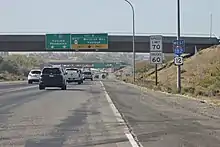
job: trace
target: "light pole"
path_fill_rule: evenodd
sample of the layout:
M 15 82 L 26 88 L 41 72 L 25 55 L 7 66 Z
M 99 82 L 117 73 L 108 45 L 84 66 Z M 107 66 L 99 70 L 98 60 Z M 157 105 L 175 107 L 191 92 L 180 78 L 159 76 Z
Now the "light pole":
M 212 36 L 212 13 L 210 13 L 210 39 Z
M 133 18 L 132 21 L 132 25 L 133 39 L 132 43 L 133 45 L 133 82 L 135 82 L 135 12 L 134 7 L 130 1 L 126 0 L 124 1 L 126 2 L 131 6 Z
M 180 0 L 177 0 L 177 39 L 179 42 L 180 38 L 180 27 L 181 29 L 180 22 Z M 181 65 L 178 65 L 177 68 L 177 88 L 179 94 L 181 91 Z

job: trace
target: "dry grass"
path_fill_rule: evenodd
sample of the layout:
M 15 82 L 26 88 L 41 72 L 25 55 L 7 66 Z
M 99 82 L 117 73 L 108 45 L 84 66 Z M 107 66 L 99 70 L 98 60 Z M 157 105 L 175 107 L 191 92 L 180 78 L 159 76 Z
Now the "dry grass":
M 181 68 L 182 89 L 182 93 L 185 94 L 190 94 L 194 96 L 218 97 L 220 98 L 220 48 L 218 47 L 214 47 L 216 48 L 211 48 L 200 51 L 198 54 L 192 57 L 188 58 L 184 60 L 184 64 Z M 138 79 L 137 84 L 156 89 L 169 92 L 176 93 L 177 69 L 178 68 L 174 65 L 170 66 L 168 66 L 162 70 L 158 72 L 158 74 L 159 86 L 154 86 L 155 75 L 154 74 L 150 75 L 144 74 L 146 75 L 141 77 L 137 77 Z M 127 79 L 125 80 L 130 81 L 128 77 Z
M 194 95 L 212 96 L 216 96 L 219 94 L 220 86 L 220 48 L 211 48 L 209 49 L 203 50 L 197 54 L 198 55 L 192 57 L 185 60 L 181 70 L 181 77 L 182 81 L 183 93 L 191 93 Z M 177 77 L 176 70 L 176 66 L 172 66 L 169 68 L 165 69 L 158 73 L 159 78 L 159 82 L 164 86 L 162 87 L 170 87 L 174 92 L 176 89 L 176 81 Z
M 136 71 L 137 73 L 141 73 L 146 72 L 153 67 L 152 64 L 151 65 L 149 61 L 139 61 L 141 62 L 137 62 L 136 65 Z

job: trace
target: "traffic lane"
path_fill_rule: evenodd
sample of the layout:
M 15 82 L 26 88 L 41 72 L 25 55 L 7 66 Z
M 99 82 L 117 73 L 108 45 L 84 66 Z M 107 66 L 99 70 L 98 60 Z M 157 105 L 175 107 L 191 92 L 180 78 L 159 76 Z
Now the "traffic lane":
M 219 127 L 220 129 L 219 119 L 212 119 L 206 115 L 204 115 L 181 106 L 181 104 L 174 104 L 171 100 L 159 97 L 154 96 L 148 93 L 144 93 L 141 91 L 125 84 L 120 83 L 111 81 L 103 82 L 109 94 L 116 106 L 130 125 L 139 140 L 143 146 L 150 147 L 175 147 L 179 146 L 190 147 L 208 147 L 218 147 L 220 143 L 220 134 Z M 196 105 L 193 107 L 197 107 Z
M 28 91 L 32 89 L 37 89 L 35 88 L 39 86 L 37 85 L 31 85 L 29 86 L 22 87 L 12 88 L 4 89 L 0 89 L 0 96 L 7 95 L 7 94 L 21 91 L 21 92 L 26 91 Z M 1 97 L 0 99 L 3 99 L 8 97 Z
M 0 82 L 0 91 L 3 89 L 8 89 L 21 87 L 25 87 L 33 85 L 36 85 L 37 83 L 32 84 L 28 84 L 27 81 L 23 81 L 21 82 L 11 82 L 13 83 L 7 82 L 9 83 Z
M 116 119 L 107 101 L 104 93 L 99 81 L 87 81 L 80 85 L 69 84 L 67 90 L 52 89 L 44 90 L 32 89 L 29 91 L 19 92 L 7 94 L 7 101 L 1 102 L 5 104 L 0 109 L 0 137 L 1 135 L 0 146 L 31 147 L 77 147 L 81 146 L 112 147 L 129 147 L 130 144 L 124 134 L 122 125 L 116 121 Z
M 36 87 L 31 87 L 33 88 L 27 89 L 16 90 L 14 91 L 4 92 L 0 93 L 0 122 L 1 126 L 5 126 L 6 123 L 7 125 L 7 120 L 12 116 L 13 112 L 12 110 L 17 107 L 21 106 L 24 104 L 34 100 L 38 98 L 38 97 L 47 93 L 47 91 L 40 91 L 36 90 Z M 3 129 L 2 127 L 0 130 Z

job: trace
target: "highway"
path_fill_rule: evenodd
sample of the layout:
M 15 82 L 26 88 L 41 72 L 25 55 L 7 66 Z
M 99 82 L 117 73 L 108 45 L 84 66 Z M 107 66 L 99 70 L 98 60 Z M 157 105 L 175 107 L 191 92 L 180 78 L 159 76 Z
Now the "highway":
M 82 85 L 70 84 L 67 90 L 63 90 L 50 88 L 46 90 L 38 90 L 38 85 L 23 85 L 12 87 L 10 92 L 4 91 L 0 91 L 0 146 L 7 147 L 102 147 L 136 147 L 140 146 L 147 147 L 219 147 L 220 141 L 220 119 L 219 108 L 214 108 L 204 103 L 198 101 L 180 98 L 176 96 L 167 95 L 150 91 L 146 92 L 132 86 L 112 80 L 97 81 L 85 81 Z
M 16 81 L 12 82 L 0 82 L 0 89 L 6 89 L 15 88 L 18 87 L 16 88 L 29 86 L 31 85 L 28 85 L 27 81 Z

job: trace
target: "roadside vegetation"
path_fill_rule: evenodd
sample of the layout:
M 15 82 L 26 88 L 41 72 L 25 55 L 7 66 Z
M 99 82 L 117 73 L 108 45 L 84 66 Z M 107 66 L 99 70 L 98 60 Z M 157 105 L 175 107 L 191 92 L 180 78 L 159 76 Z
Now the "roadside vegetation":
M 205 97 L 220 98 L 220 47 L 214 46 L 203 50 L 199 52 L 193 56 L 188 58 L 184 58 L 184 64 L 181 68 L 182 91 L 182 94 L 190 95 L 195 97 L 200 96 Z M 154 67 L 146 71 L 142 72 L 137 72 L 137 80 L 136 84 L 149 88 L 156 90 L 165 91 L 171 93 L 177 93 L 176 84 L 177 79 L 176 68 L 178 68 L 174 65 L 172 60 L 160 66 L 158 73 L 158 86 L 155 86 L 155 80 Z M 132 82 L 132 77 L 125 76 L 120 78 L 127 82 Z
M 34 68 L 39 67 L 40 64 L 44 62 L 43 61 L 39 59 L 32 57 L 28 57 L 24 55 L 20 55 L 14 54 L 6 57 L 0 57 L 0 81 L 11 81 L 22 80 L 26 79 L 28 74 L 30 70 L 30 69 Z

